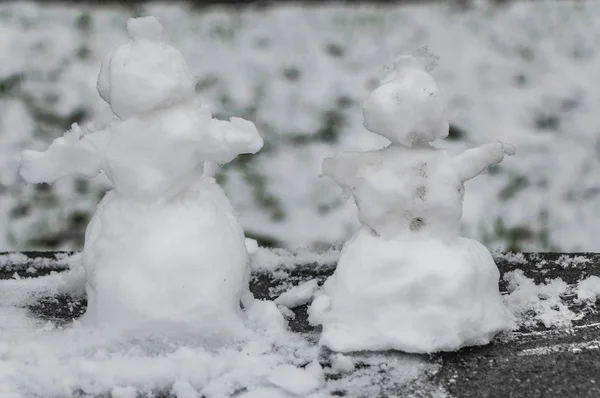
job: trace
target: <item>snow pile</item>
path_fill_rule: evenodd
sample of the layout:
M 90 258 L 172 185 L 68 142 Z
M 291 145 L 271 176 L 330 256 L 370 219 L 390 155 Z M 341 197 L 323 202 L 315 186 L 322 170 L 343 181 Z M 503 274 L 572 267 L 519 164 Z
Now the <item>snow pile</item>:
M 130 40 L 109 53 L 103 61 L 97 84 L 98 92 L 118 117 L 101 129 L 92 124 L 82 129 L 76 124 L 62 137 L 56 139 L 45 152 L 24 151 L 20 171 L 22 178 L 31 183 L 50 183 L 67 175 L 81 175 L 91 178 L 103 172 L 114 187 L 102 200 L 86 232 L 83 260 L 87 278 L 88 308 L 82 322 L 89 325 L 149 334 L 166 332 L 170 335 L 193 332 L 212 340 L 245 338 L 246 329 L 242 315 L 241 302 L 251 317 L 270 322 L 268 312 L 277 311 L 273 304 L 254 302 L 248 286 L 250 270 L 245 238 L 234 211 L 223 191 L 211 177 L 202 176 L 205 161 L 226 163 L 243 153 L 254 153 L 261 149 L 263 141 L 252 122 L 234 117 L 228 122 L 213 119 L 209 110 L 198 103 L 194 96 L 194 80 L 181 53 L 161 40 L 162 26 L 153 16 L 128 20 Z
M 538 285 L 531 279 L 526 277 L 521 270 L 515 270 L 504 275 L 504 279 L 508 282 L 508 290 L 509 294 L 505 297 L 505 301 L 509 308 L 516 316 L 520 326 L 535 326 L 539 321 L 548 328 L 553 327 L 567 328 L 571 326 L 571 322 L 577 317 L 560 298 L 567 293 L 568 285 L 562 279 L 558 278 L 546 283 L 542 283 Z
M 449 134 L 444 97 L 430 74 L 431 56 L 425 48 L 412 55 L 399 57 L 387 75 L 364 103 L 363 109 L 366 128 L 389 139 L 392 144 L 378 151 L 345 153 L 323 160 L 323 173 L 331 177 L 355 198 L 362 227 L 343 247 L 335 273 L 324 283 L 322 294 L 316 298 L 309 312 L 311 322 L 323 325 L 322 344 L 336 351 L 385 350 L 391 349 L 422 353 L 454 350 L 464 346 L 488 344 L 498 331 L 513 328 L 512 316 L 502 302 L 498 287 L 499 272 L 489 251 L 477 241 L 459 237 L 465 181 L 474 178 L 488 167 L 500 163 L 506 154 L 514 154 L 514 148 L 499 142 L 468 150 L 456 157 L 434 148 L 430 143 Z
M 578 300 L 583 301 L 590 301 L 594 302 L 598 298 L 600 297 L 600 277 L 596 276 L 589 276 L 589 277 L 581 281 L 578 286 L 577 291 L 577 296 Z

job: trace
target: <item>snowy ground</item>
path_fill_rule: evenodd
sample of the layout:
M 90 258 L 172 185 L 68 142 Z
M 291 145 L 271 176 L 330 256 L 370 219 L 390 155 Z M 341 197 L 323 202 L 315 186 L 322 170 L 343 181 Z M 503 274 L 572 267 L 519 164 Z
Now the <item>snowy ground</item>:
M 504 276 L 501 286 L 505 301 L 518 320 L 519 330 L 501 335 L 491 345 L 431 356 L 406 355 L 397 352 L 336 354 L 317 346 L 318 331 L 307 324 L 307 306 L 279 310 L 288 318 L 289 327 L 286 331 L 274 327 L 256 335 L 251 341 L 217 349 L 208 347 L 198 340 L 182 341 L 155 339 L 123 340 L 112 332 L 84 330 L 75 320 L 86 307 L 80 255 L 32 260 L 24 255 L 0 255 L 0 396 L 4 398 L 109 396 L 113 398 L 147 396 L 157 392 L 162 397 L 243 397 L 280 398 L 296 396 L 318 397 L 435 396 L 597 396 L 598 391 L 598 330 L 600 318 L 595 306 L 600 298 L 599 255 L 505 255 L 497 253 L 495 257 Z M 322 253 L 260 250 L 253 258 L 252 290 L 259 299 L 285 298 L 285 304 L 294 307 L 312 299 L 302 284 L 311 280 L 320 283 L 333 271 L 337 251 Z M 524 384 L 520 378 L 533 380 Z
M 162 19 L 171 42 L 182 50 L 198 79 L 197 94 L 222 117 L 234 114 L 254 120 L 268 143 L 259 156 L 242 158 L 222 171 L 221 178 L 249 234 L 286 247 L 308 246 L 323 247 L 350 236 L 357 223 L 354 204 L 343 199 L 333 181 L 318 177 L 322 158 L 341 150 L 377 148 L 386 143 L 363 129 L 360 105 L 378 75 L 379 67 L 400 52 L 427 45 L 442 58 L 434 74 L 449 98 L 452 122 L 458 129 L 454 139 L 438 143 L 452 152 L 497 139 L 517 145 L 518 154 L 466 186 L 464 234 L 502 248 L 567 251 L 600 249 L 597 214 L 600 209 L 600 141 L 597 84 L 600 80 L 600 6 L 599 2 L 519 2 L 498 8 L 482 5 L 465 10 L 434 4 L 378 7 L 332 5 L 319 7 L 283 6 L 262 10 L 235 11 L 216 8 L 196 12 L 179 5 L 151 4 L 132 9 L 82 6 L 35 5 L 23 2 L 0 4 L 0 250 L 39 248 L 80 248 L 88 219 L 104 189 L 103 181 L 64 180 L 52 187 L 26 186 L 16 181 L 18 154 L 22 148 L 41 148 L 77 120 L 106 120 L 111 113 L 95 92 L 95 77 L 104 53 L 125 40 L 125 22 L 128 16 L 154 14 Z

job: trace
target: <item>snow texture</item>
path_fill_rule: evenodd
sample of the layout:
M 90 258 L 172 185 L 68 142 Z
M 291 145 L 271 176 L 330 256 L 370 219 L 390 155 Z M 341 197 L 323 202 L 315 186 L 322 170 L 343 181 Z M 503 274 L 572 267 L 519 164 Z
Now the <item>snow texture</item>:
M 596 276 L 590 276 L 580 282 L 577 291 L 577 296 L 578 300 L 583 301 L 590 301 L 594 302 L 596 299 L 600 297 L 600 277 Z
M 508 283 L 508 289 L 509 293 L 505 298 L 506 303 L 512 312 L 518 319 L 519 326 L 535 326 L 539 321 L 548 328 L 553 327 L 567 328 L 571 326 L 571 322 L 576 319 L 576 314 L 570 310 L 566 304 L 561 300 L 561 295 L 567 294 L 568 284 L 559 278 L 538 285 L 531 279 L 526 277 L 522 270 L 516 270 L 505 274 L 504 278 Z
M 22 178 L 31 183 L 51 183 L 65 176 L 76 174 L 91 178 L 103 172 L 114 187 L 102 200 L 86 231 L 83 261 L 87 278 L 88 308 L 81 322 L 87 325 L 140 333 L 167 333 L 172 337 L 179 333 L 197 333 L 215 342 L 244 336 L 246 331 L 241 304 L 257 319 L 267 320 L 269 309 L 262 303 L 254 303 L 248 288 L 250 269 L 244 233 L 224 192 L 211 177 L 203 176 L 204 161 L 227 163 L 239 154 L 256 152 L 262 148 L 263 141 L 252 122 L 232 116 L 229 122 L 213 119 L 208 109 L 198 103 L 194 96 L 195 81 L 180 51 L 160 41 L 162 27 L 155 17 L 129 19 L 127 24 L 130 40 L 109 53 L 104 60 L 98 77 L 97 90 L 117 117 L 101 129 L 91 124 L 82 129 L 77 125 L 53 142 L 45 152 L 23 151 L 20 171 Z
M 280 295 L 275 301 L 275 304 L 284 306 L 291 309 L 307 303 L 312 299 L 315 293 L 318 288 L 318 281 L 314 279 L 302 283 L 294 287 Z
M 351 357 L 339 353 L 331 356 L 331 361 L 332 369 L 343 373 L 352 371 L 355 368 L 354 363 Z
M 498 287 L 499 272 L 489 251 L 477 241 L 459 237 L 465 182 L 503 160 L 505 154 L 514 155 L 514 148 L 500 142 L 483 145 L 453 156 L 432 147 L 430 143 L 449 134 L 444 98 L 433 78 L 427 71 L 430 57 L 409 55 L 397 58 L 393 68 L 366 100 L 363 107 L 366 128 L 389 139 L 392 144 L 378 151 L 343 153 L 323 161 L 323 173 L 332 178 L 355 198 L 362 227 L 344 246 L 335 273 L 325 282 L 321 298 L 316 299 L 309 314 L 309 320 L 323 324 L 322 344 L 336 351 L 385 350 L 392 349 L 420 353 L 454 350 L 464 346 L 486 344 L 500 331 L 514 327 L 512 316 L 502 302 Z

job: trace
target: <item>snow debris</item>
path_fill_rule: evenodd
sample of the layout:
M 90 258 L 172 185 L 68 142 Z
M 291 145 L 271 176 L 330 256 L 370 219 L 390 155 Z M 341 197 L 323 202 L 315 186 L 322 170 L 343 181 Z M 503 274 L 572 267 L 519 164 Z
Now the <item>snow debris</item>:
M 497 250 L 493 250 L 495 251 L 492 251 L 493 257 L 498 260 L 503 260 L 511 264 L 525 264 L 528 262 L 523 253 L 518 253 L 508 252 L 504 253 Z
M 253 255 L 251 266 L 254 271 L 274 271 L 280 269 L 291 269 L 299 265 L 306 265 L 313 264 L 316 266 L 328 266 L 336 263 L 339 258 L 339 249 L 332 248 L 322 252 L 316 252 L 306 248 L 302 248 L 294 250 L 261 248 Z
M 272 374 L 267 378 L 271 383 L 294 395 L 305 396 L 317 390 L 322 385 L 323 381 L 322 369 L 317 361 L 313 361 L 304 369 L 300 369 L 294 366 L 288 365 L 283 365 L 274 370 Z
M 290 308 L 294 308 L 303 305 L 307 303 L 311 300 L 315 293 L 318 288 L 318 279 L 313 279 L 302 283 L 294 287 L 280 295 L 275 301 L 276 305 L 281 305 Z
M 549 282 L 538 285 L 531 279 L 526 277 L 521 269 L 508 272 L 504 276 L 504 280 L 508 282 L 508 295 L 504 296 L 504 300 L 510 309 L 517 317 L 518 324 L 524 326 L 535 326 L 539 321 L 548 328 L 552 327 L 569 328 L 573 320 L 577 319 L 576 314 L 571 311 L 561 299 L 561 295 L 567 294 L 568 285 L 560 278 L 554 279 Z
M 565 254 L 560 256 L 557 262 L 562 268 L 570 268 L 582 266 L 590 263 L 591 259 L 587 257 L 583 256 L 570 256 Z
M 284 318 L 284 319 L 288 320 L 295 319 L 295 314 L 291 309 L 287 307 L 282 305 L 278 305 L 277 307 Z
M 331 365 L 332 369 L 343 373 L 348 372 L 354 370 L 354 363 L 351 357 L 343 354 L 338 353 L 331 356 L 330 361 L 331 359 Z
M 577 288 L 577 297 L 579 301 L 594 301 L 600 297 L 600 277 L 596 276 L 590 276 L 580 282 Z

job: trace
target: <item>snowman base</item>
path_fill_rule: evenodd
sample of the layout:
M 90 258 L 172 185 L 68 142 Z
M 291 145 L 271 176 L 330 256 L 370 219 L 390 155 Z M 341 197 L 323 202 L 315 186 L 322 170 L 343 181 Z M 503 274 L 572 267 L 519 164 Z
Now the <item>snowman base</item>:
M 392 349 L 412 353 L 429 353 L 441 351 L 452 351 L 466 346 L 487 344 L 500 331 L 514 328 L 513 316 L 503 304 L 498 286 L 499 272 L 488 250 L 478 242 L 463 237 L 445 241 L 423 238 L 412 240 L 385 240 L 373 235 L 369 228 L 363 227 L 344 247 L 335 273 L 325 283 L 322 295 L 315 300 L 311 309 L 312 321 L 324 325 L 320 343 L 337 352 L 388 350 Z
M 142 202 L 124 199 L 110 192 L 102 202 L 88 229 L 83 257 L 87 275 L 88 310 L 82 319 L 82 323 L 101 328 L 108 327 L 137 334 L 146 333 L 163 335 L 192 334 L 207 336 L 235 338 L 245 333 L 244 320 L 241 302 L 249 293 L 249 262 L 243 232 L 223 191 L 211 177 L 201 179 L 179 195 L 167 201 Z

